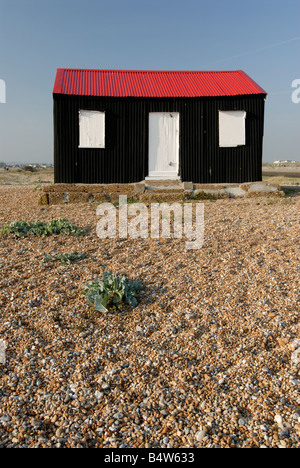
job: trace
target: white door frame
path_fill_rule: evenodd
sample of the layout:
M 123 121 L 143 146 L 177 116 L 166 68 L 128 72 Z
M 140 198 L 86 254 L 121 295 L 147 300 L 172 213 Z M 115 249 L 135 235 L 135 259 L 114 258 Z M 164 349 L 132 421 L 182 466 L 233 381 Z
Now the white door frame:
M 148 142 L 149 160 L 149 174 L 146 179 L 151 179 L 176 180 L 180 179 L 179 174 L 179 133 L 180 127 L 179 122 L 180 114 L 177 112 L 151 112 L 149 115 L 149 138 Z

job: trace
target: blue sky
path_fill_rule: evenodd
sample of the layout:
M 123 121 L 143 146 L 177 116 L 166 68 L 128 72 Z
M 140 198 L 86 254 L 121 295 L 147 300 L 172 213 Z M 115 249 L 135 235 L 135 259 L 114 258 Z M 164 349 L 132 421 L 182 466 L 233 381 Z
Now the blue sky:
M 300 77 L 300 0 L 205 0 L 0 0 L 0 78 L 6 83 L 6 104 L 0 103 L 0 161 L 13 162 L 53 162 L 53 115 L 52 92 L 57 67 L 167 70 L 226 70 L 243 69 L 269 93 L 266 103 L 264 149 L 264 162 L 271 162 L 277 159 L 291 159 L 300 161 L 300 104 L 292 103 L 292 82 Z

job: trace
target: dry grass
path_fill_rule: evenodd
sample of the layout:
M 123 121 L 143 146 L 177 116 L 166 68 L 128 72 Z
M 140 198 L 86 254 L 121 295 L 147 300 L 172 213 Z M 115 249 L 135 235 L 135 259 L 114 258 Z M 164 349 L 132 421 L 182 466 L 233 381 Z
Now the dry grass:
M 263 181 L 273 184 L 278 184 L 282 186 L 293 185 L 300 185 L 300 177 L 287 177 L 279 175 L 277 176 L 263 176 Z
M 5 169 L 0 169 L 0 185 L 18 185 L 16 186 L 25 185 L 25 186 L 32 185 L 37 187 L 43 184 L 48 184 L 54 182 L 54 170 L 50 168 L 44 169 L 37 169 L 32 172 L 24 170 L 20 168 L 16 168 L 14 169 L 9 169 L 9 171 L 3 170 Z

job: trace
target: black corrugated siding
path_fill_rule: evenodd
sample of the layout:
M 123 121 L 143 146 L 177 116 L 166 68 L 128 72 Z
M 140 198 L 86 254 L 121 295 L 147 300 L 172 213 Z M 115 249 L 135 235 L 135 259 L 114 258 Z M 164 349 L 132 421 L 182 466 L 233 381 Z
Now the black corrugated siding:
M 174 98 L 170 99 L 156 98 L 110 98 L 67 96 L 54 95 L 54 149 L 55 183 L 130 183 L 144 180 L 148 173 L 148 121 L 150 112 L 180 112 L 180 173 L 182 181 L 192 181 L 196 183 L 237 183 L 262 180 L 262 146 L 264 122 L 264 95 L 221 98 Z M 235 148 L 219 148 L 218 125 L 218 110 L 243 110 L 247 111 L 246 124 L 246 145 Z M 105 120 L 105 149 L 88 149 L 78 148 L 79 140 L 79 109 L 104 111 L 106 115 Z

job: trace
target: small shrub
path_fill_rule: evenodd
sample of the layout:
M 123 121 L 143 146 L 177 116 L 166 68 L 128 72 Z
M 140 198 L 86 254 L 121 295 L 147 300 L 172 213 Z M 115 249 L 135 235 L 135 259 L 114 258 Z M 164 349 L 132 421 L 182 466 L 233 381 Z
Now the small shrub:
M 68 265 L 86 258 L 86 254 L 85 253 L 79 254 L 76 252 L 72 252 L 71 254 L 65 253 L 58 256 L 54 255 L 55 256 L 52 256 L 48 254 L 45 255 L 42 261 L 42 263 L 60 261 L 60 263 L 64 264 L 68 264 Z
M 24 171 L 29 172 L 36 172 L 36 170 L 33 166 L 27 165 L 25 166 L 24 167 Z
M 86 233 L 83 229 L 76 227 L 74 224 L 63 218 L 59 218 L 61 219 L 51 220 L 48 224 L 41 221 L 28 222 L 20 220 L 9 224 L 3 227 L 0 234 L 8 234 L 13 233 L 17 237 L 26 237 L 31 234 L 41 237 L 46 237 L 50 235 L 59 234 L 78 236 L 85 235 Z
M 104 272 L 102 279 L 91 281 L 86 283 L 84 293 L 87 301 L 93 305 L 96 310 L 101 312 L 106 313 L 110 310 L 122 310 L 125 303 L 135 308 L 138 304 L 138 295 L 140 290 L 143 289 L 143 285 L 139 282 L 130 280 L 123 275 L 115 278 L 111 272 Z

